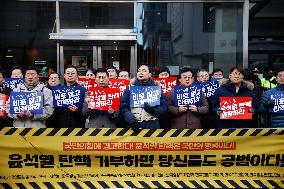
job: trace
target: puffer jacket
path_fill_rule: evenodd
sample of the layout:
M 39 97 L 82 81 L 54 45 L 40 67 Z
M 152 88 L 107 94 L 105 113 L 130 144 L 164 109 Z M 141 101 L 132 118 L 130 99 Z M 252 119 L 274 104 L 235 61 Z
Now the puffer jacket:
M 163 93 L 161 93 L 160 104 L 160 105 L 155 106 L 155 113 L 153 114 L 146 112 L 144 108 L 131 108 L 130 105 L 130 91 L 128 87 L 124 92 L 121 100 L 120 107 L 120 113 L 122 116 L 126 124 L 127 124 L 130 128 L 132 124 L 136 122 L 137 123 L 139 128 L 150 128 L 155 129 L 159 128 L 159 123 L 158 116 L 165 114 L 167 111 L 167 105 L 166 98 Z M 143 83 L 135 79 L 134 84 L 132 81 L 131 84 L 133 86 L 156 86 L 160 85 L 152 80 L 150 80 L 145 83 Z
M 43 110 L 43 114 L 36 114 L 31 118 L 20 119 L 14 114 L 10 114 L 10 104 L 8 101 L 7 108 L 9 112 L 8 116 L 12 118 L 13 118 L 13 126 L 15 127 L 34 128 L 44 128 L 46 127 L 45 123 L 45 119 L 46 119 L 52 115 L 54 109 L 53 106 L 53 99 L 51 90 L 46 87 L 43 83 L 39 82 L 35 87 L 35 88 L 29 91 L 25 85 L 26 84 L 22 84 L 13 90 L 15 92 L 42 92 L 43 94 L 44 99 Z
M 248 81 L 241 82 L 240 88 L 239 88 L 238 92 L 236 92 L 236 88 L 234 84 L 230 81 L 227 79 L 223 79 L 221 80 L 220 81 L 220 88 L 217 89 L 212 99 L 212 109 L 215 114 L 217 114 L 219 110 L 220 106 L 219 96 L 220 97 L 252 97 L 252 104 L 254 110 L 256 106 L 256 103 L 253 91 L 254 87 L 254 84 Z M 220 128 L 247 128 L 256 127 L 252 124 L 257 124 L 250 120 L 222 120 L 218 117 L 217 123 L 217 127 Z
M 259 112 L 263 114 L 268 113 L 269 109 L 270 106 L 274 106 L 273 100 L 271 100 L 271 94 L 280 93 L 284 93 L 284 86 L 278 85 L 277 84 L 276 88 L 271 89 L 265 92 L 262 96 L 261 101 L 259 107 Z M 284 113 L 269 113 L 269 127 L 272 128 L 284 128 Z

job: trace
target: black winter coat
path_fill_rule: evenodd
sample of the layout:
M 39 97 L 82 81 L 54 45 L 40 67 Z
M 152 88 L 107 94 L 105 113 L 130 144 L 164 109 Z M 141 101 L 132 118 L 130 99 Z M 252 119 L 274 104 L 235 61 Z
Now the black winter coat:
M 238 92 L 236 92 L 236 88 L 234 84 L 228 80 L 227 79 L 223 85 L 221 81 L 221 85 L 222 84 L 220 88 L 216 90 L 211 103 L 212 103 L 212 108 L 213 112 L 217 114 L 218 111 L 220 107 L 220 104 L 219 97 L 252 97 L 252 101 L 253 109 L 255 110 L 256 103 L 253 91 L 254 87 L 253 83 L 246 81 L 247 82 L 242 82 Z M 218 117 L 217 123 L 217 127 L 220 128 L 247 128 L 256 127 L 252 124 L 257 124 L 250 120 L 222 120 Z

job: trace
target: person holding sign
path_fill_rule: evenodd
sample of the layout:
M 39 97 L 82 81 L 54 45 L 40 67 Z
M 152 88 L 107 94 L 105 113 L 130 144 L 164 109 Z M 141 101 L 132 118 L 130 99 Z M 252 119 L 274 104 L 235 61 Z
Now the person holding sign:
M 11 91 L 12 91 L 9 87 L 5 86 L 5 75 L 3 71 L 0 71 L 0 93 L 1 99 L 0 97 L 0 102 L 3 102 L 1 103 L 0 104 L 0 128 L 3 127 L 10 127 L 12 126 L 12 122 L 13 120 L 11 118 L 7 117 L 6 106 L 6 100 L 8 100 L 8 96 L 9 96 Z
M 116 111 L 111 108 L 110 106 L 108 110 L 91 109 L 87 106 L 90 101 L 90 97 L 86 97 L 86 101 L 83 106 L 83 112 L 82 110 L 83 115 L 85 118 L 89 118 L 89 122 L 87 123 L 86 127 L 91 128 L 116 128 L 115 118 L 117 118 L 120 112 L 116 110 Z M 108 73 L 104 70 L 100 68 L 97 71 L 95 79 L 98 88 L 108 88 L 108 81 L 109 83 Z
M 11 78 L 23 78 L 23 75 L 20 67 L 16 66 L 12 68 Z
M 215 114 L 219 115 L 221 114 L 217 121 L 217 128 L 251 128 L 253 123 L 251 119 L 247 121 L 241 118 L 249 117 L 244 114 L 250 114 L 253 112 L 255 105 L 255 99 L 253 94 L 254 84 L 248 81 L 244 81 L 244 71 L 242 68 L 234 67 L 230 71 L 229 80 L 225 79 L 220 80 L 220 88 L 217 89 L 212 99 L 212 109 Z M 248 104 L 245 107 L 243 102 L 239 103 L 235 103 L 239 99 L 229 98 L 232 100 L 226 101 L 221 101 L 221 97 L 251 97 L 251 101 L 244 104 Z M 221 108 L 220 107 L 220 103 L 224 104 L 224 108 L 226 105 L 226 110 Z M 233 113 L 232 118 L 229 118 L 228 113 Z M 235 117 L 240 117 L 237 119 L 233 118 Z M 249 107 L 248 111 L 245 110 Z M 225 119 L 221 116 L 226 117 Z
M 36 93 L 41 94 L 43 95 L 43 99 L 39 102 L 37 102 L 43 106 L 42 113 L 37 114 L 35 113 L 31 110 L 23 110 L 18 114 L 12 114 L 10 110 L 12 109 L 13 104 L 9 103 L 8 102 L 7 108 L 9 112 L 8 116 L 14 119 L 13 124 L 14 127 L 34 128 L 45 128 L 45 119 L 46 119 L 52 115 L 53 111 L 53 104 L 52 106 L 53 99 L 51 90 L 47 88 L 44 84 L 39 81 L 39 77 L 38 72 L 34 67 L 29 67 L 26 69 L 25 76 L 25 82 L 13 90 L 13 92 L 19 92 L 14 94 L 19 94 L 19 97 L 21 92 L 30 92 L 32 95 L 32 92 Z M 15 103 L 19 105 L 23 105 L 28 102 L 24 99 L 19 99 L 19 103 Z M 29 101 L 33 100 L 42 99 L 37 96 L 34 97 L 37 99 L 29 99 Z M 14 109 L 15 111 L 15 107 L 13 107 Z
M 144 128 L 151 129 L 155 129 L 160 128 L 159 123 L 158 116 L 167 113 L 167 108 L 166 99 L 162 92 L 160 97 L 155 94 L 151 93 L 151 86 L 156 86 L 160 84 L 154 82 L 151 78 L 152 74 L 151 68 L 147 65 L 141 65 L 138 70 L 137 75 L 137 79 L 131 85 L 137 87 L 141 86 L 142 87 L 149 87 L 149 94 L 156 97 L 158 101 L 155 101 L 158 105 L 151 106 L 147 100 L 155 100 L 150 98 L 148 99 L 143 98 L 144 92 L 142 96 L 142 90 L 140 94 L 131 93 L 129 88 L 125 89 L 121 100 L 120 107 L 120 112 L 124 120 L 129 127 L 135 130 Z M 141 106 L 137 107 L 131 106 L 131 99 L 136 99 L 138 103 L 139 102 L 144 102 Z M 138 101 L 134 96 L 139 97 Z
M 196 129 L 197 128 L 201 128 L 200 117 L 200 115 L 208 113 L 208 107 L 209 109 L 208 103 L 205 96 L 201 90 L 200 88 L 199 92 L 199 96 L 196 92 L 192 97 L 193 98 L 199 97 L 196 104 L 200 104 L 199 105 L 195 105 L 190 103 L 186 103 L 182 105 L 174 105 L 174 100 L 177 99 L 177 94 L 175 94 L 175 92 L 176 86 L 175 89 L 172 89 L 167 97 L 168 109 L 169 113 L 172 115 L 171 124 L 171 128 L 176 129 L 187 129 L 192 128 Z M 181 93 L 180 95 L 189 97 L 191 93 L 189 86 L 191 88 L 194 81 L 194 72 L 189 68 L 184 68 L 180 69 L 180 73 L 178 78 L 180 83 L 180 86 L 184 86 L 186 92 L 185 93 Z M 190 102 L 191 98 L 187 101 Z M 184 98 L 181 99 L 184 100 Z
M 283 68 L 278 71 L 277 72 L 277 76 L 276 80 L 278 85 L 274 88 L 269 90 L 264 93 L 261 99 L 259 110 L 261 114 L 268 113 L 269 110 L 269 114 L 270 118 L 269 120 L 269 124 L 268 124 L 270 128 L 284 128 L 284 70 Z
M 118 72 L 116 68 L 117 67 L 111 66 L 107 68 L 108 78 L 111 79 L 117 79 L 118 75 L 117 72 Z
M 119 79 L 125 79 L 130 80 L 130 73 L 125 69 L 121 69 L 119 72 L 118 80 Z
M 92 68 L 89 68 L 86 73 L 86 78 L 89 79 L 95 79 L 96 70 Z
M 80 106 L 72 105 L 67 106 L 69 107 L 65 107 L 61 109 L 61 113 L 59 118 L 58 119 L 58 123 L 61 127 L 66 128 L 84 128 L 85 126 L 85 120 L 82 114 L 82 105 Z M 85 97 L 85 93 L 87 92 L 85 88 L 80 86 L 79 85 L 76 81 L 77 81 L 78 77 L 78 72 L 76 67 L 72 65 L 69 65 L 65 70 L 64 78 L 66 82 L 67 87 L 74 86 L 78 86 L 78 88 L 80 88 L 83 94 L 83 100 Z
M 54 107 L 54 111 L 52 115 L 48 118 L 46 120 L 46 127 L 49 128 L 60 128 L 61 126 L 59 124 L 58 119 L 60 116 L 61 112 L 61 108 L 59 107 Z M 60 83 L 60 75 L 57 73 L 51 73 L 49 76 L 47 86 L 51 91 L 53 87 L 62 85 Z

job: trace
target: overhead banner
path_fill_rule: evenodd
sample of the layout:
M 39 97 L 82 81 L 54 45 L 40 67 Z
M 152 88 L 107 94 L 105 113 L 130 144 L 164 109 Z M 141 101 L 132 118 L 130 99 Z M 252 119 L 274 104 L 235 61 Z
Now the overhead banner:
M 15 188 L 20 185 L 29 188 L 116 188 L 221 188 L 284 188 L 284 181 L 284 129 L 211 129 L 203 130 L 199 129 L 169 130 L 152 130 L 144 129 L 139 132 L 126 129 L 96 129 L 64 128 L 30 129 L 0 128 L 0 186 Z

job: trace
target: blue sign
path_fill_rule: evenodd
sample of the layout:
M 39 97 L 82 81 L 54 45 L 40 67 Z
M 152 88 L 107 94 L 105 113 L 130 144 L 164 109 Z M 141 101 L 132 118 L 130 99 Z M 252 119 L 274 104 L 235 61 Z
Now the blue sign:
M 203 88 L 202 89 L 202 91 L 207 98 L 212 98 L 215 93 L 215 92 L 219 87 L 219 80 L 221 79 L 218 79 L 218 80 L 214 78 L 209 81 L 205 82 L 194 82 L 193 85 L 199 87 Z
M 53 96 L 53 103 L 54 107 L 67 107 L 71 105 L 74 105 L 78 107 L 82 106 L 84 101 L 84 91 L 82 87 L 78 86 L 58 86 L 56 87 L 51 87 L 52 92 Z
M 22 78 L 5 78 L 5 85 L 13 90 L 13 89 L 17 88 L 20 84 L 24 83 L 24 79 Z
M 276 93 L 271 92 L 273 93 L 270 94 L 271 100 L 274 100 L 274 106 L 269 108 L 269 112 L 276 113 L 284 113 L 284 92 L 274 91 Z
M 159 86 L 130 86 L 130 107 L 144 107 L 144 103 L 146 102 L 150 104 L 149 105 L 153 106 L 160 105 L 161 91 L 161 87 Z
M 33 114 L 43 114 L 43 93 L 39 92 L 11 92 L 10 97 L 10 113 L 13 114 L 19 114 L 23 112 L 28 110 Z
M 198 108 L 201 104 L 202 87 L 196 86 L 192 85 L 194 86 L 175 86 L 174 89 L 174 98 L 173 102 L 174 106 L 178 107 L 183 106 L 189 107 L 193 105 L 197 106 Z

